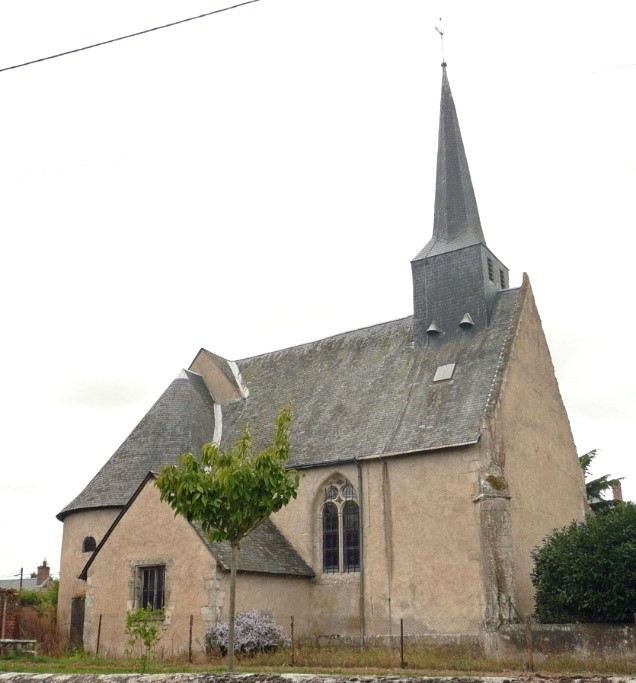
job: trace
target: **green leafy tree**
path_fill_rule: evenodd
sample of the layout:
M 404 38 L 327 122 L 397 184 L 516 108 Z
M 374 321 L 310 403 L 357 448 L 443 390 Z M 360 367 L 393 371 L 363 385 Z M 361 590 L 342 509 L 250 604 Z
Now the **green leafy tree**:
M 275 422 L 275 433 L 272 445 L 256 455 L 252 454 L 252 439 L 247 425 L 235 446 L 223 453 L 215 443 L 202 445 L 200 458 L 188 453 L 181 455 L 178 464 L 164 467 L 156 481 L 162 497 L 176 512 L 190 521 L 198 521 L 213 542 L 229 542 L 231 546 L 231 558 L 228 651 L 228 671 L 234 671 L 234 643 L 236 576 L 240 541 L 274 512 L 278 511 L 297 495 L 299 476 L 297 472 L 286 468 L 290 447 L 291 409 L 285 406 L 280 412 Z
M 588 502 L 591 508 L 596 512 L 604 511 L 611 508 L 616 507 L 618 501 L 604 499 L 604 494 L 620 483 L 623 478 L 617 478 L 611 479 L 609 474 L 590 480 L 588 480 L 592 464 L 599 451 L 595 449 L 579 456 L 579 462 L 585 476 L 586 482 L 586 493 Z
M 568 527 L 552 532 L 539 547 L 533 550 L 534 569 L 531 577 L 536 590 L 536 617 L 545 623 L 592 622 L 632 622 L 636 611 L 636 504 L 623 503 L 601 514 L 590 515 L 584 522 L 573 521 Z

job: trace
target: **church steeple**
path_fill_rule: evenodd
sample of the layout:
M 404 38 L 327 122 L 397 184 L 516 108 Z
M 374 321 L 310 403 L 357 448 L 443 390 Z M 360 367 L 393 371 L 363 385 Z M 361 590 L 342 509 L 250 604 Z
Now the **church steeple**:
M 479 243 L 485 243 L 473 187 L 454 102 L 446 71 L 446 64 L 444 61 L 441 94 L 438 146 L 434 224 L 432 239 L 415 259 Z
M 443 63 L 438 145 L 435 208 L 432 238 L 412 261 L 414 296 L 414 335 L 416 346 L 425 343 L 428 335 L 433 336 L 488 325 L 489 314 L 497 291 L 508 286 L 508 270 L 487 248 L 483 232 L 455 106 L 446 71 L 446 62 Z M 474 325 L 464 324 L 468 318 Z

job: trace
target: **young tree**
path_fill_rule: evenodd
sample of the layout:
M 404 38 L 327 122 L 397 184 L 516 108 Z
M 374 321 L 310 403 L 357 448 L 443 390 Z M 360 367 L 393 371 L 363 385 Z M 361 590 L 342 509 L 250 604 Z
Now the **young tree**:
M 248 425 L 232 449 L 222 453 L 217 444 L 209 443 L 202 446 L 199 459 L 190 453 L 180 455 L 179 464 L 164 467 L 156 481 L 162 497 L 176 512 L 190 521 L 198 521 L 213 542 L 227 542 L 231 543 L 229 624 L 228 645 L 228 671 L 234 671 L 234 640 L 236 575 L 240 541 L 274 512 L 278 511 L 296 496 L 299 482 L 299 474 L 285 466 L 289 456 L 291 409 L 285 406 L 280 412 L 275 422 L 275 433 L 272 446 L 255 455 L 251 454 L 252 442 Z
M 583 522 L 574 521 L 569 526 L 551 533 L 533 553 L 534 566 L 532 580 L 536 590 L 536 616 L 545 623 L 590 622 L 631 622 L 636 612 L 636 504 L 622 503 L 600 514 L 592 514 Z

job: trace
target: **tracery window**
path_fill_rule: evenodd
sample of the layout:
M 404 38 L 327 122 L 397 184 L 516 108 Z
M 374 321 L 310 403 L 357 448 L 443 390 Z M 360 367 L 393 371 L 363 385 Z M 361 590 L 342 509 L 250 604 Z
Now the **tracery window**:
M 360 521 L 359 508 L 353 486 L 346 479 L 339 479 L 326 486 L 322 508 L 322 561 L 324 573 L 356 572 L 360 571 Z

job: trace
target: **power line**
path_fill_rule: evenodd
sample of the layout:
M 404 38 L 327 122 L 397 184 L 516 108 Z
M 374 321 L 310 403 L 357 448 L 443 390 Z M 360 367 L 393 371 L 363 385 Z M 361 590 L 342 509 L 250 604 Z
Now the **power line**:
M 636 63 L 630 63 L 632 64 L 627 64 L 611 67 L 610 67 L 593 72 L 594 73 L 600 73 L 621 69 L 628 68 L 636 66 Z
M 116 42 L 135 37 L 188 22 L 200 19 L 260 1 L 258 0 L 247 0 L 237 4 L 219 9 L 195 16 L 176 21 L 115 38 L 81 47 L 45 57 L 6 67 L 0 68 L 0 72 L 16 69 L 65 56 Z

